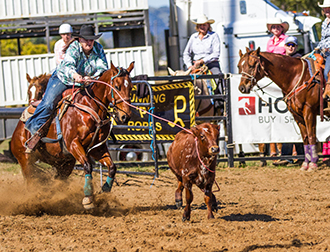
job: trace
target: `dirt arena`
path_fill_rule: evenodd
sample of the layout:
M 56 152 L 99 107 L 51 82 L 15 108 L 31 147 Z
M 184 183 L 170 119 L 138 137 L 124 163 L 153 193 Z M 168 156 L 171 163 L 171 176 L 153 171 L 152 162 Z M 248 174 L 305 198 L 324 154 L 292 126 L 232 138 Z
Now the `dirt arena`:
M 202 192 L 194 187 L 193 209 L 190 221 L 182 222 L 182 209 L 176 209 L 174 202 L 174 193 L 176 186 L 174 175 L 168 170 L 160 172 L 160 177 L 153 182 L 153 177 L 117 175 L 117 183 L 110 194 L 96 194 L 97 209 L 93 212 L 85 212 L 82 207 L 84 177 L 81 171 L 75 171 L 67 183 L 50 180 L 48 185 L 36 185 L 28 191 L 25 186 L 23 178 L 17 165 L 2 163 L 0 167 L 1 180 L 0 187 L 0 251 L 246 251 L 330 251 L 330 170 L 327 166 L 315 172 L 300 172 L 297 166 L 276 168 L 271 165 L 264 168 L 253 166 L 242 168 L 217 168 L 216 180 L 222 190 L 215 193 L 220 207 L 213 220 L 208 220 Z M 100 177 L 94 172 L 94 184 L 96 190 L 100 190 Z

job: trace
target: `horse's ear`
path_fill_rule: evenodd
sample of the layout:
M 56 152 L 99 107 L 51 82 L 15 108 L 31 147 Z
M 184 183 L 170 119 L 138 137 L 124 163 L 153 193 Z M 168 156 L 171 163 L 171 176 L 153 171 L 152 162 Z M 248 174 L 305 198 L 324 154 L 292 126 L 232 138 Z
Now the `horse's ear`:
M 171 76 L 175 76 L 175 71 L 173 70 L 169 67 L 168 66 L 168 71 Z
M 135 64 L 134 60 L 133 63 L 132 61 L 127 69 L 127 70 L 129 73 L 133 70 L 134 66 L 134 62 Z
M 29 83 L 31 80 L 31 79 L 28 73 L 26 73 L 26 78 L 28 81 Z
M 260 51 L 260 47 L 258 47 L 256 51 L 257 55 L 259 55 Z
M 185 73 L 184 71 L 184 75 L 189 75 L 191 73 L 192 69 L 191 67 L 190 69 L 188 69 Z
M 246 53 L 249 53 L 250 51 L 250 50 L 247 46 L 246 48 Z
M 118 72 L 118 70 L 113 64 L 111 60 L 111 66 L 110 64 L 111 68 L 110 66 L 111 70 L 113 70 L 115 73 L 116 75 Z
M 243 54 L 240 48 L 239 53 L 240 58 L 242 58 Z

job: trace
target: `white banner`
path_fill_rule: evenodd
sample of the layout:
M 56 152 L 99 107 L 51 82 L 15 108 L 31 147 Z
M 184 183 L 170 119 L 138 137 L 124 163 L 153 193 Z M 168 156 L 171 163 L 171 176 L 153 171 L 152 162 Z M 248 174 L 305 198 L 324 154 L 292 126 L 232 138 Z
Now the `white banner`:
M 252 91 L 250 94 L 242 94 L 238 89 L 241 75 L 232 75 L 230 80 L 231 86 L 231 103 L 232 115 L 233 141 L 236 143 L 272 143 L 298 142 L 302 142 L 299 128 L 292 115 L 288 110 L 284 101 L 282 101 L 283 95 L 280 88 L 268 78 L 264 78 L 258 82 L 259 86 L 263 88 L 264 94 L 256 87 L 252 88 L 257 92 Z M 317 121 L 317 140 L 323 143 L 330 134 L 330 122 L 325 120 L 321 123 L 319 115 Z M 257 94 L 261 97 L 260 99 Z

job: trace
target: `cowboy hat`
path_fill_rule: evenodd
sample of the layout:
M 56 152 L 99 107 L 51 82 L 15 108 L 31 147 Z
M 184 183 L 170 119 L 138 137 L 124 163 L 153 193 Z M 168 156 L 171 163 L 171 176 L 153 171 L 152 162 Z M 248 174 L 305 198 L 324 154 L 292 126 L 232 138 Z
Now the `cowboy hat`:
M 323 4 L 322 6 L 319 2 L 318 5 L 319 7 L 324 8 L 330 7 L 330 0 L 324 0 Z
M 289 24 L 286 22 L 281 22 L 283 21 L 279 18 L 274 18 L 267 21 L 267 28 L 270 33 L 271 31 L 271 26 L 275 24 L 281 25 L 283 28 L 283 34 L 285 34 L 289 28 Z
M 99 38 L 102 34 L 103 33 L 95 35 L 94 33 L 94 29 L 92 25 L 82 25 L 80 29 L 79 34 L 76 34 L 75 36 L 86 39 L 87 40 L 95 40 Z
M 215 21 L 212 19 L 208 19 L 205 15 L 201 15 L 203 16 L 199 16 L 196 20 L 191 20 L 193 24 L 202 24 L 206 23 L 213 24 Z

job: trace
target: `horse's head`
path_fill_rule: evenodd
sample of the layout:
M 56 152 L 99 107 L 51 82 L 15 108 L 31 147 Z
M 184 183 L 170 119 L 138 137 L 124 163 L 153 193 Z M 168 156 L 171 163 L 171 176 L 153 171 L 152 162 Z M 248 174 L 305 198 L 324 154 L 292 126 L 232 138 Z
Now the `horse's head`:
M 125 103 L 127 102 L 130 103 L 130 96 L 133 85 L 131 79 L 129 75 L 134 67 L 134 62 L 132 62 L 127 69 L 121 68 L 116 68 L 111 62 L 111 67 L 110 72 L 111 70 L 112 75 L 110 83 L 116 91 L 112 90 L 107 95 L 107 99 L 113 103 L 117 123 L 122 124 L 126 123 L 130 120 L 131 114 L 131 107 Z
M 32 80 L 29 74 L 26 74 L 26 77 L 29 83 L 28 90 L 28 96 L 29 104 L 35 101 L 43 99 L 42 98 L 43 94 L 44 94 L 47 87 L 48 81 L 51 76 L 52 75 L 44 73 L 46 74 L 42 74 L 37 77 L 33 77 Z
M 245 93 L 250 93 L 251 89 L 255 86 L 260 79 L 264 77 L 264 75 L 263 66 L 261 65 L 260 56 L 260 48 L 256 49 L 258 50 L 251 51 L 247 48 L 246 47 L 246 52 L 244 55 L 240 49 L 239 51 L 240 59 L 238 65 L 239 73 L 242 74 L 241 80 L 239 86 L 239 88 L 240 92 Z

